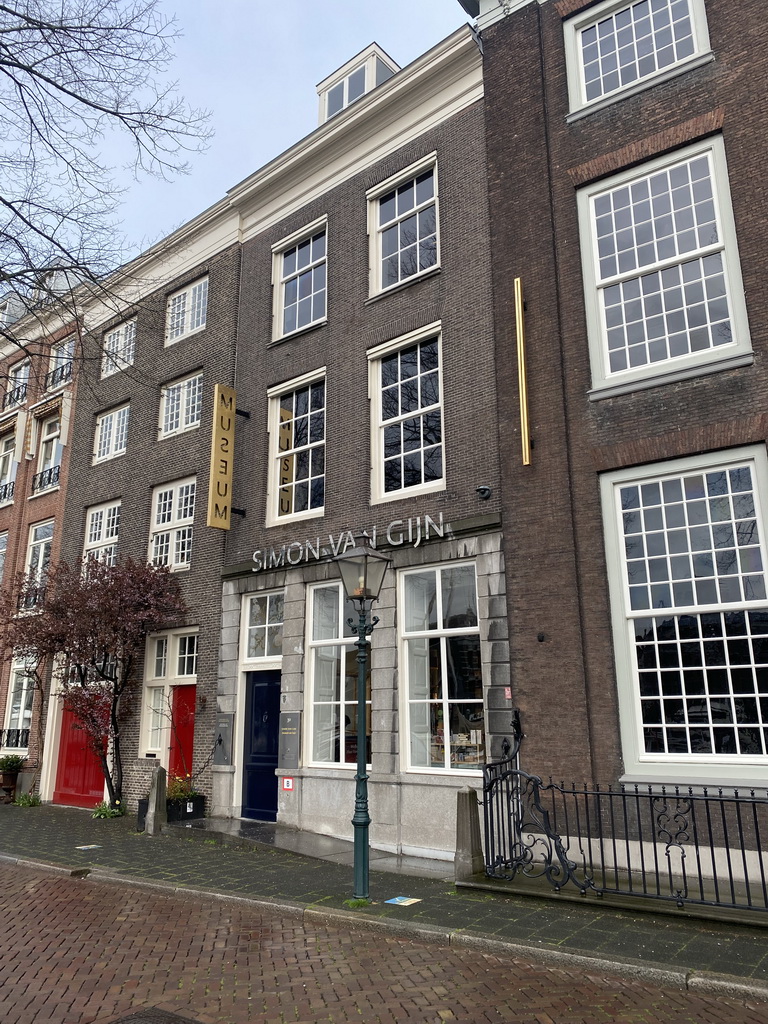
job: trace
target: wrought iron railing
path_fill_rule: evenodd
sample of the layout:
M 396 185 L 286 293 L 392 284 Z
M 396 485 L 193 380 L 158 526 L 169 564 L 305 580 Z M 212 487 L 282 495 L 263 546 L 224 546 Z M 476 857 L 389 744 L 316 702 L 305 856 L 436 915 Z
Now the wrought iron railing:
M 0 504 L 8 502 L 12 500 L 14 495 L 15 481 L 8 481 L 0 484 Z
M 663 785 L 607 787 L 578 787 L 544 781 L 519 769 L 517 745 L 504 760 L 484 766 L 484 800 L 486 875 L 504 879 L 541 879 L 558 891 L 568 886 L 584 894 L 634 896 L 663 900 L 678 906 L 695 905 L 768 911 L 768 796 L 764 791 Z
M 59 483 L 61 465 L 56 465 L 40 472 L 34 475 L 32 481 L 32 494 L 54 487 Z
M 26 401 L 28 384 L 24 382 L 12 388 L 5 393 L 3 400 L 3 410 L 5 410 L 22 404 Z
M 73 364 L 71 360 L 57 366 L 46 374 L 45 379 L 45 390 L 51 390 L 56 387 L 71 380 L 73 369 Z
M 18 595 L 16 602 L 17 608 L 20 612 L 32 610 L 42 603 L 44 599 L 46 591 L 45 585 L 39 586 L 26 586 L 22 593 Z
M 30 729 L 6 729 L 0 731 L 0 748 L 11 749 L 27 749 L 29 745 Z

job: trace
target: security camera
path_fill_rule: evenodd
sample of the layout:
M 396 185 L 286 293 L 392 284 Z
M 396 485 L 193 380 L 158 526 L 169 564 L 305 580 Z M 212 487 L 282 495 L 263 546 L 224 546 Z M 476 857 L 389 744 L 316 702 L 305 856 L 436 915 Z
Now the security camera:
M 476 492 L 481 500 L 487 500 L 491 497 L 492 491 L 491 487 L 484 485 L 476 487 Z

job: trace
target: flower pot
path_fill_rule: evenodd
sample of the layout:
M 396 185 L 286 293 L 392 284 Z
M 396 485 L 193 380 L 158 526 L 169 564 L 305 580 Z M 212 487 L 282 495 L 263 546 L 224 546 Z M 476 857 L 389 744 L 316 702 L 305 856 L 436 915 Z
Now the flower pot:
M 169 823 L 201 818 L 205 816 L 205 799 L 203 795 L 198 794 L 182 799 L 167 799 L 166 804 L 167 819 Z M 138 800 L 137 831 L 144 831 L 147 811 L 148 811 L 148 798 Z
M 19 771 L 11 771 L 5 770 L 0 773 L 0 801 L 10 803 L 14 802 Z

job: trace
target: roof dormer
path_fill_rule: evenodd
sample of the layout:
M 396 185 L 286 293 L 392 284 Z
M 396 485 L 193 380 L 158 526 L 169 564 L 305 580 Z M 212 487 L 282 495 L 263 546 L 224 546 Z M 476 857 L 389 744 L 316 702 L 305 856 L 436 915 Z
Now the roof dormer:
M 376 43 L 372 43 L 365 49 L 332 74 L 318 84 L 317 89 L 319 100 L 319 123 L 323 123 L 393 76 L 400 68 Z

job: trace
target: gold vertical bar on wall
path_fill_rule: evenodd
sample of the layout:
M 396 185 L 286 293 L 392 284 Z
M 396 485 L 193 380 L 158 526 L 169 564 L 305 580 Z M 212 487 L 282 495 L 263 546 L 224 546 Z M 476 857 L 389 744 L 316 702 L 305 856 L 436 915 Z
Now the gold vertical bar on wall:
M 522 453 L 522 462 L 524 466 L 530 465 L 530 443 L 527 380 L 525 350 L 525 333 L 522 279 L 518 276 L 514 282 L 517 352 L 521 431 Z

